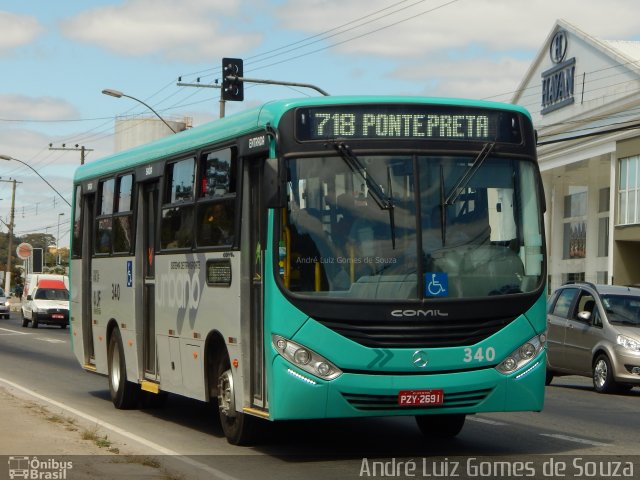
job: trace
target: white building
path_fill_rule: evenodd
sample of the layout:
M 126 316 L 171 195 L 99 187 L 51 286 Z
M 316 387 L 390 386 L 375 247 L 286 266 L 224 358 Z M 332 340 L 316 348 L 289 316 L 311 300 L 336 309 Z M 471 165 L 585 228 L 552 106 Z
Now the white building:
M 192 119 L 188 117 L 178 120 L 165 118 L 164 121 L 156 117 L 136 117 L 117 117 L 115 125 L 115 151 L 117 152 L 153 141 L 166 136 L 171 135 L 192 127 Z
M 513 102 L 522 105 L 531 112 L 538 134 L 538 153 L 547 204 L 546 223 L 549 291 L 568 281 L 577 280 L 624 285 L 640 283 L 640 42 L 604 40 L 595 38 L 563 20 L 558 20 L 541 48 L 514 96 Z

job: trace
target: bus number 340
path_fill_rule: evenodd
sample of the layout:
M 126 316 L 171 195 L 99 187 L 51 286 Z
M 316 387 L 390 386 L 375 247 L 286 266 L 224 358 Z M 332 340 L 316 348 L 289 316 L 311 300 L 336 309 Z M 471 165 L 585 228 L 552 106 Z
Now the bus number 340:
M 493 361 L 495 358 L 495 349 L 492 347 L 488 347 L 484 350 L 481 346 L 474 351 L 472 348 L 465 348 L 464 351 L 465 355 L 464 358 L 464 362 L 469 363 L 475 361 L 480 362 L 485 361 Z

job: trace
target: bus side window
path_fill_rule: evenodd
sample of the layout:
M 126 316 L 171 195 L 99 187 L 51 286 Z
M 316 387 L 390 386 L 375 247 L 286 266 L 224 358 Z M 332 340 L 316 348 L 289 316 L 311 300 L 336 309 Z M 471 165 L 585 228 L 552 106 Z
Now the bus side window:
M 112 230 L 112 220 L 115 186 L 115 178 L 111 178 L 100 182 L 98 190 L 99 196 L 98 200 L 99 204 L 98 217 L 96 220 L 95 239 L 95 254 L 107 254 L 111 253 Z
M 198 246 L 224 246 L 233 245 L 234 241 L 234 237 L 235 199 L 204 204 L 198 207 L 199 214 L 198 215 Z
M 162 213 L 161 248 L 188 248 L 192 246 L 193 242 L 193 206 L 184 206 L 180 207 L 164 209 Z
M 234 149 L 227 148 L 203 154 L 200 160 L 198 172 L 198 188 L 196 210 L 197 246 L 202 247 L 229 247 L 234 245 L 236 228 L 235 221 L 236 216 L 237 160 Z
M 162 210 L 160 243 L 162 249 L 183 248 L 189 248 L 193 247 L 194 229 L 194 207 L 195 157 L 190 157 L 185 159 L 167 164 L 165 175 L 165 187 Z

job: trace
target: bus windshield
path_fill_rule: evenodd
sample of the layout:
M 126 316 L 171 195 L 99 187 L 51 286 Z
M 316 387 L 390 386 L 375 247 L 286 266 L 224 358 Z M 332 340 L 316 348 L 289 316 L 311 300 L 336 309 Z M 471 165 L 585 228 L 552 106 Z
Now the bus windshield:
M 359 155 L 355 163 L 338 156 L 288 159 L 287 164 L 288 206 L 282 218 L 279 242 L 279 273 L 286 289 L 296 294 L 364 300 L 417 299 L 440 297 L 459 299 L 531 292 L 540 287 L 542 267 L 542 228 L 535 163 L 527 161 L 489 156 L 476 163 L 477 155 L 472 152 L 468 155 Z M 387 203 L 381 206 L 380 195 Z

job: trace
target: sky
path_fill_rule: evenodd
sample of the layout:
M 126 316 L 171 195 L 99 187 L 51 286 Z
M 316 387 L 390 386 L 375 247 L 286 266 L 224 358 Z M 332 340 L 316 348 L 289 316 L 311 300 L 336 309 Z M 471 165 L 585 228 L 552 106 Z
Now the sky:
M 68 246 L 70 210 L 55 190 L 70 202 L 74 169 L 80 164 L 80 151 L 49 149 L 85 147 L 87 163 L 113 152 L 115 117 L 154 116 L 142 104 L 127 98 L 119 99 L 100 94 L 105 87 L 117 90 L 146 102 L 165 118 L 175 120 L 191 117 L 194 127 L 219 117 L 219 89 L 178 86 L 178 82 L 210 85 L 220 78 L 222 57 L 244 58 L 244 77 L 314 84 L 332 95 L 385 94 L 443 96 L 509 101 L 557 20 L 565 20 L 593 36 L 608 40 L 640 40 L 637 0 L 328 0 L 36 0 L 14 1 L 0 0 L 0 153 L 27 163 L 0 160 L 0 231 L 6 232 L 10 217 L 13 183 L 16 179 L 14 233 L 18 236 L 30 233 L 48 233 L 59 238 L 60 246 Z M 227 102 L 227 115 L 273 99 L 320 95 L 311 89 L 265 85 L 245 85 L 245 102 Z M 49 182 L 51 189 L 33 170 Z

